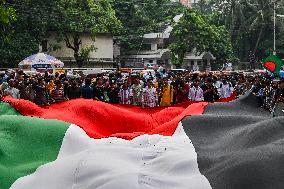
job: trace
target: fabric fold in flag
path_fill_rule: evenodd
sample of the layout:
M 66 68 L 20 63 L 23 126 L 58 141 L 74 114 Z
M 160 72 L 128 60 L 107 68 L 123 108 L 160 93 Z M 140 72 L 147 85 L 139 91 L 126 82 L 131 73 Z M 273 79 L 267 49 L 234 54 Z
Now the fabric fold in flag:
M 70 126 L 66 134 L 59 154 L 56 160 L 40 167 L 33 174 L 19 179 L 12 185 L 11 189 L 22 189 L 39 188 L 43 189 L 78 188 L 100 188 L 105 189 L 126 188 L 137 189 L 141 188 L 148 189 L 156 188 L 173 189 L 171 188 L 182 189 L 190 187 L 197 189 L 207 189 L 211 188 L 210 184 L 206 178 L 199 172 L 197 161 L 197 155 L 191 142 L 184 132 L 181 124 L 180 126 L 172 137 L 167 137 L 159 135 L 142 135 L 130 141 L 118 138 L 92 139 L 87 136 L 83 130 L 76 126 Z
M 0 189 L 8 189 L 11 185 L 14 182 L 19 178 L 33 173 L 39 166 L 50 162 L 56 160 L 69 124 L 64 122 L 52 120 L 47 120 L 22 116 L 18 116 L 16 112 L 11 108 L 7 108 L 7 104 L 0 103 L 0 108 L 1 112 L 0 119 Z M 3 114 L 9 113 L 11 115 L 3 115 Z M 1 110 L 6 110 L 6 113 Z
M 284 159 L 284 146 L 283 142 L 284 130 L 284 117 L 271 117 L 269 113 L 259 108 L 257 98 L 250 93 L 240 99 L 230 102 L 210 104 L 206 103 L 193 103 L 189 102 L 166 108 L 143 109 L 138 107 L 106 104 L 101 102 L 80 99 L 58 103 L 47 107 L 40 107 L 28 101 L 5 98 L 6 103 L 0 102 L 0 189 L 56 189 L 69 188 L 134 189 L 139 188 L 152 189 L 169 188 L 182 189 L 186 188 L 203 189 L 215 188 L 220 189 L 283 189 L 284 183 L 282 166 Z
M 272 117 L 269 112 L 264 110 L 259 107 L 257 98 L 251 94 L 247 95 L 235 101 L 228 103 L 221 103 L 211 104 L 207 106 L 203 114 L 199 116 L 186 117 L 182 121 L 186 134 L 192 141 L 198 155 L 198 163 L 201 173 L 206 176 L 213 188 L 222 189 L 281 189 L 284 185 L 284 172 L 283 168 L 284 156 L 284 116 L 276 117 Z
M 115 106 L 95 101 L 75 100 L 73 107 L 69 101 L 42 108 L 27 101 L 8 99 L 9 104 L 0 102 L 1 113 L 0 118 L 0 152 L 0 181 L 0 188 L 6 189 L 10 188 L 17 189 L 27 188 L 31 189 L 46 188 L 50 189 L 73 188 L 100 188 L 104 189 L 111 188 L 184 188 L 188 186 L 203 189 L 211 188 L 210 183 L 199 171 L 195 149 L 190 140 L 185 133 L 182 126 L 179 122 L 186 115 L 198 115 L 202 114 L 208 103 L 191 104 L 191 105 L 182 104 L 178 106 L 168 108 L 142 109 L 134 107 Z M 84 108 L 92 110 L 99 109 L 96 113 L 83 116 Z M 131 113 L 136 114 L 136 119 L 133 115 L 130 119 L 123 120 L 120 116 L 126 116 Z M 82 120 L 80 127 L 70 123 L 78 121 Z M 114 119 L 109 119 L 109 114 L 116 114 Z M 92 129 L 98 133 L 87 133 Z M 76 118 L 76 113 L 83 117 Z M 85 127 L 93 122 L 92 127 Z
M 159 134 L 167 136 L 172 136 L 175 131 L 178 124 L 185 116 L 198 115 L 202 114 L 208 103 L 196 103 L 188 102 L 171 107 L 167 107 L 147 108 L 143 109 L 139 107 L 132 106 L 114 105 L 109 104 L 97 101 L 81 99 L 65 101 L 45 107 L 40 107 L 29 101 L 15 99 L 7 97 L 3 99 L 16 109 L 22 116 L 30 116 L 48 119 L 53 119 L 65 121 L 79 126 L 92 138 L 100 139 L 98 138 L 116 137 L 130 140 L 138 136 L 145 134 Z

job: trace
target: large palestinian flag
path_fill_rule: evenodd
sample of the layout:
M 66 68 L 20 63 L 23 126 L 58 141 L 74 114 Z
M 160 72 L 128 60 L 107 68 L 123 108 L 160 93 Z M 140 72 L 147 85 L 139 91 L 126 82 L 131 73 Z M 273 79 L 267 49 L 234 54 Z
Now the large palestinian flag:
M 270 118 L 269 114 L 257 108 L 256 101 L 253 96 L 249 95 L 238 100 L 228 103 L 186 103 L 167 108 L 142 109 L 137 107 L 105 104 L 101 102 L 81 99 L 63 102 L 46 107 L 39 107 L 28 101 L 5 98 L 4 102 L 0 103 L 0 189 L 6 189 L 118 189 L 165 189 L 208 189 L 212 188 L 237 189 L 279 189 L 284 187 L 284 172 L 283 168 L 284 160 L 284 118 Z

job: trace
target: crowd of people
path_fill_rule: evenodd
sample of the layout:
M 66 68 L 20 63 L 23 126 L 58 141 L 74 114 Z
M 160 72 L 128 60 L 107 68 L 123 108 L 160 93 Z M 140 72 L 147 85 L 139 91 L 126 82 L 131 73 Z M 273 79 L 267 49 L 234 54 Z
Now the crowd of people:
M 169 73 L 156 71 L 154 74 L 150 72 L 143 72 L 126 75 L 119 72 L 106 73 L 98 74 L 92 77 L 81 75 L 77 77 L 71 77 L 66 74 L 62 74 L 56 73 L 52 75 L 46 72 L 43 74 L 27 75 L 21 70 L 16 71 L 10 71 L 0 74 L 0 96 L 10 96 L 14 98 L 28 100 L 40 105 L 47 105 L 59 101 L 80 98 L 91 99 L 116 104 L 125 104 L 145 107 L 168 106 L 188 101 L 201 102 L 199 101 L 213 102 L 220 99 L 228 98 L 234 94 L 238 96 L 243 94 L 247 91 L 252 89 L 255 94 L 264 108 L 270 109 L 276 101 L 283 100 L 283 81 L 276 82 L 267 76 L 247 75 L 236 73 L 232 74 L 218 73 L 193 73 L 188 71 L 176 73 L 168 72 Z
M 259 101 L 260 106 L 266 110 L 270 111 L 270 112 L 274 113 L 276 105 L 280 103 L 283 105 L 284 101 L 284 81 L 282 78 L 281 80 L 277 79 L 272 80 L 266 77 L 260 77 L 262 78 L 258 78 L 258 82 L 256 83 L 252 89 L 253 94 L 256 95 Z M 284 113 L 284 110 L 281 111 Z

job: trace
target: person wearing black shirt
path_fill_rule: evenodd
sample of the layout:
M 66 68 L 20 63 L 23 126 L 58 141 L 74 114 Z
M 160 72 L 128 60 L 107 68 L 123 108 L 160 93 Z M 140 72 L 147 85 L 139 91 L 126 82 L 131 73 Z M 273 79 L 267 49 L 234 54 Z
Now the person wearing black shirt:
M 110 103 L 115 104 L 119 104 L 119 87 L 116 87 L 118 86 L 114 83 L 111 83 L 111 85 L 109 89 L 108 90 L 108 94 Z
M 218 92 L 216 88 L 214 87 L 213 82 L 210 78 L 208 78 L 205 84 L 201 86 L 201 87 L 204 92 L 204 101 L 209 102 L 214 102 L 214 101 L 219 99 Z
M 80 87 L 78 85 L 76 80 L 74 78 L 73 80 L 72 78 L 71 83 L 72 84 L 68 85 L 67 90 L 67 96 L 69 99 L 73 99 L 80 98 Z
M 35 97 L 35 103 L 38 105 L 47 105 L 49 104 L 47 98 L 47 92 L 45 84 L 42 78 L 38 79 L 38 80 L 37 84 L 33 84 L 35 85 L 33 86 L 36 94 Z
M 93 88 L 93 98 L 96 100 L 100 101 L 104 101 L 104 91 L 103 80 L 100 78 L 98 78 L 96 84 Z

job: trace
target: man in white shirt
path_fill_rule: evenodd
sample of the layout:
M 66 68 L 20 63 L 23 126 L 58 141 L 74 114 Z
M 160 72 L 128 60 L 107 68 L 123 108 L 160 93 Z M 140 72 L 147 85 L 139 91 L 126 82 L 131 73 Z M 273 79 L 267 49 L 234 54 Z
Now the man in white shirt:
M 195 81 L 194 81 L 193 85 L 190 89 L 189 94 L 189 99 L 192 101 L 197 102 L 204 101 L 204 95 L 203 91 L 199 85 L 199 81 L 197 80 Z
M 16 99 L 20 99 L 20 95 L 19 90 L 14 87 L 15 85 L 15 83 L 13 79 L 12 78 L 9 82 L 9 86 L 4 92 L 4 96 L 10 96 Z
M 220 86 L 220 91 L 219 89 L 220 95 L 219 93 L 220 97 L 221 98 L 228 98 L 232 95 L 233 89 L 230 84 L 230 83 L 227 82 L 227 80 L 223 80 L 222 84 Z

